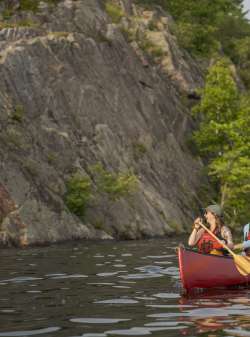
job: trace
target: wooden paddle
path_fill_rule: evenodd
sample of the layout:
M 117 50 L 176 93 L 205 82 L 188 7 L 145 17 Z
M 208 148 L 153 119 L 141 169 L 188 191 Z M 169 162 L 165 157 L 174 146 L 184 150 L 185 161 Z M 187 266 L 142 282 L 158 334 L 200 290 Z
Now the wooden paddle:
M 232 255 L 236 266 L 238 270 L 242 275 L 247 276 L 249 273 L 250 275 L 250 261 L 247 257 L 240 255 L 236 254 L 225 244 L 218 239 L 214 233 L 207 228 L 204 224 L 200 223 L 200 224 L 204 230 L 205 230 L 215 239 Z

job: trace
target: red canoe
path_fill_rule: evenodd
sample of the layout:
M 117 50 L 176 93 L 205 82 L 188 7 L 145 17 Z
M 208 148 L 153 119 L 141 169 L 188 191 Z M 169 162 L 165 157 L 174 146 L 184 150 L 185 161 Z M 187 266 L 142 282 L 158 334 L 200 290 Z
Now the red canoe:
M 183 286 L 187 291 L 193 288 L 201 288 L 224 287 L 245 284 L 250 283 L 250 275 L 246 276 L 241 275 L 235 265 L 233 258 L 229 257 L 206 254 L 199 253 L 192 250 L 186 249 L 183 247 L 179 247 L 178 250 L 179 265 L 180 275 Z

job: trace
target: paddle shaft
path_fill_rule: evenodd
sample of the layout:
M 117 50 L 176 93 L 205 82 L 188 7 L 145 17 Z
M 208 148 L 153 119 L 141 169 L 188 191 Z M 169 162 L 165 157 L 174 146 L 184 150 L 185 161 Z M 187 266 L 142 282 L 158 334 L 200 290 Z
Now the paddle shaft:
M 220 243 L 223 247 L 224 248 L 232 255 L 234 256 L 235 255 L 233 251 L 225 244 L 218 239 L 220 238 L 217 238 L 215 234 L 210 230 L 201 222 L 200 224 L 204 230 L 205 230 L 215 239 Z

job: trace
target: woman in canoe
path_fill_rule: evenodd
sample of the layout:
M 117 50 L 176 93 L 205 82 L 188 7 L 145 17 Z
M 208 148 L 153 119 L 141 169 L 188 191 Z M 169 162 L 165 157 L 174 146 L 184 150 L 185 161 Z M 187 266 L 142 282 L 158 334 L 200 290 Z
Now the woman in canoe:
M 188 242 L 189 246 L 197 246 L 199 251 L 199 252 L 208 254 L 225 255 L 228 253 L 223 247 L 223 246 L 201 227 L 202 219 L 201 217 L 197 217 L 194 222 L 192 232 L 190 235 Z M 221 207 L 218 205 L 210 205 L 206 207 L 204 216 L 206 220 L 208 228 L 225 244 L 230 248 L 233 249 L 234 245 L 232 239 L 232 235 L 230 229 L 224 225 L 223 219 L 223 213 Z

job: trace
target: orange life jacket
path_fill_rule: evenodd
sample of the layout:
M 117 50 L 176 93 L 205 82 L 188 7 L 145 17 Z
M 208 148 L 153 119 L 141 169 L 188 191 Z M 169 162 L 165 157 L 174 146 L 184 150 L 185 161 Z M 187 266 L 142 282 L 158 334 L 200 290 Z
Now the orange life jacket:
M 197 242 L 199 252 L 208 254 L 211 253 L 212 250 L 219 250 L 223 251 L 223 246 L 207 232 L 204 232 L 198 243 Z M 226 240 L 222 238 L 221 235 L 216 233 L 215 235 L 221 240 Z

